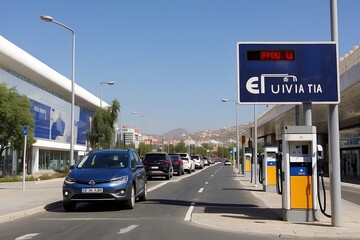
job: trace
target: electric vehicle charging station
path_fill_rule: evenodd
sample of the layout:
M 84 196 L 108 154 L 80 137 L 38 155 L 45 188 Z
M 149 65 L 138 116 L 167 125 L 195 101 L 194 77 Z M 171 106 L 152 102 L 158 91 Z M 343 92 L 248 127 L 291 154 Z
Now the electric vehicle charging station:
M 282 150 L 283 154 L 282 159 L 282 173 L 283 177 L 282 188 L 282 200 L 283 220 L 294 222 L 311 222 L 317 220 L 317 153 L 316 126 L 287 126 L 283 128 L 282 139 L 283 146 Z
M 332 149 L 330 158 L 333 168 L 330 169 L 330 174 L 334 180 L 330 187 L 333 193 L 331 201 L 334 218 L 332 222 L 334 226 L 339 225 L 341 204 L 340 178 L 339 174 L 340 168 L 337 158 L 339 158 L 339 137 L 337 105 L 340 101 L 340 88 L 338 68 L 337 42 L 300 42 L 296 43 L 286 42 L 275 43 L 263 42 L 239 42 L 237 46 L 238 84 L 237 88 L 238 96 L 237 100 L 238 104 L 300 104 L 307 108 L 305 114 L 305 126 L 293 126 L 285 127 L 282 138 L 283 153 L 277 153 L 277 165 L 276 172 L 280 179 L 277 189 L 282 198 L 284 220 L 291 221 L 316 221 L 317 201 L 317 184 L 316 180 L 317 171 L 316 158 L 317 154 L 316 147 L 316 128 L 312 126 L 311 113 L 311 104 L 329 104 L 329 129 L 330 145 Z M 247 176 L 246 168 L 251 169 L 251 165 L 247 167 L 245 161 L 245 168 L 244 175 Z M 257 129 L 257 121 L 254 115 L 254 129 Z
M 244 171 L 244 175 L 246 178 L 250 178 L 251 176 L 251 166 L 252 152 L 252 148 L 247 148 L 249 147 L 245 148 L 245 152 L 243 153 L 244 157 L 243 156 L 245 166 Z
M 276 192 L 276 155 L 278 152 L 278 147 L 276 146 L 265 146 L 264 149 L 264 156 L 262 160 L 261 171 L 263 190 L 263 191 L 268 192 Z

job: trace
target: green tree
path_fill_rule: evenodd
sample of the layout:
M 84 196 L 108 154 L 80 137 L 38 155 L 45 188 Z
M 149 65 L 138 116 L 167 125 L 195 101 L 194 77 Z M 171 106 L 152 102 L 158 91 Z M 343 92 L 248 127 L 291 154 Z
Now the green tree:
M 6 84 L 0 82 L 0 157 L 6 149 L 11 148 L 15 150 L 22 150 L 24 146 L 24 139 L 23 132 L 24 124 L 28 126 L 27 142 L 27 146 L 29 149 L 36 140 L 33 137 L 34 122 L 34 118 L 30 111 L 32 105 L 27 97 L 23 95 L 21 96 L 15 88 L 7 88 Z
M 147 152 L 151 152 L 153 149 L 153 145 L 147 144 L 146 144 L 143 142 L 142 141 L 139 145 L 138 152 L 140 156 L 140 157 L 144 157 L 144 156 Z
M 124 150 L 131 148 L 131 149 L 135 149 L 135 145 L 134 143 L 126 144 L 125 144 L 124 140 L 122 141 L 117 141 L 114 147 L 114 149 L 126 149 Z
M 175 152 L 183 152 L 183 153 L 187 152 L 185 143 L 182 139 L 180 142 L 175 145 Z
M 218 156 L 218 157 L 222 157 L 229 158 L 230 156 L 229 152 L 229 148 L 225 147 L 219 146 L 217 150 Z
M 114 127 L 117 120 L 120 108 L 120 104 L 117 100 L 113 100 L 112 104 L 106 108 L 98 108 L 95 113 L 92 121 L 92 125 L 91 130 L 87 132 L 87 137 L 90 144 L 91 148 L 96 149 L 104 149 L 112 147 L 114 140 L 115 129 Z
M 204 156 L 208 156 L 208 152 L 207 149 L 202 146 L 201 147 L 197 147 L 197 153 L 203 155 Z
M 175 153 L 175 146 L 172 144 L 166 144 L 165 146 L 165 150 L 169 152 L 167 153 Z

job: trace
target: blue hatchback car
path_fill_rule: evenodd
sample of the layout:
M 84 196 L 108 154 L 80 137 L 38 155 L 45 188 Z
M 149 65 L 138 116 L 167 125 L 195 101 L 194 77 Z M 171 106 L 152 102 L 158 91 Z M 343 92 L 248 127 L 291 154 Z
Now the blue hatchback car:
M 91 152 L 84 156 L 77 166 L 71 166 L 71 171 L 65 179 L 63 186 L 63 206 L 66 211 L 71 211 L 75 210 L 77 202 L 108 201 L 118 201 L 125 205 L 126 208 L 130 209 L 134 208 L 136 199 L 144 202 L 147 198 L 147 180 L 144 166 L 139 156 L 135 150 L 130 149 L 128 150 L 100 150 Z

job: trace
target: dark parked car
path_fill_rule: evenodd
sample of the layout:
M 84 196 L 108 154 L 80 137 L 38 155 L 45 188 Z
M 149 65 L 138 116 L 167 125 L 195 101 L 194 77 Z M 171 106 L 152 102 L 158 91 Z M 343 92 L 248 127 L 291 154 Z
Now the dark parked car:
M 173 175 L 173 165 L 171 160 L 168 154 L 164 152 L 151 152 L 153 153 L 149 153 L 145 154 L 143 161 L 148 179 L 150 179 L 154 176 L 164 176 L 168 181 Z
M 185 174 L 184 169 L 183 162 L 180 155 L 178 154 L 169 154 L 170 159 L 172 160 L 173 166 L 173 170 L 175 173 L 176 171 L 178 176 L 183 175 Z
M 101 150 L 91 152 L 84 156 L 77 166 L 71 166 L 71 171 L 65 179 L 63 187 L 63 206 L 65 210 L 70 211 L 75 210 L 77 202 L 106 201 L 118 201 L 125 205 L 126 208 L 130 209 L 134 208 L 136 198 L 142 201 L 147 200 L 147 181 L 146 174 L 143 163 L 135 150 L 130 149 L 128 150 Z

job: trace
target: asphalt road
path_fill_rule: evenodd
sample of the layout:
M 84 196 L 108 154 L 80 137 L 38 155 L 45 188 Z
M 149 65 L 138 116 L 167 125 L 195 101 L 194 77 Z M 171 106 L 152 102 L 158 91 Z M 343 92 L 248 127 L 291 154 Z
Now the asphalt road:
M 348 201 L 358 205 L 360 205 L 360 189 L 358 184 L 357 187 L 350 186 L 345 185 L 341 186 L 341 198 Z M 330 191 L 330 186 L 329 182 L 325 182 L 324 184 L 327 191 Z M 321 192 L 321 197 L 323 193 L 322 184 L 320 184 Z M 327 202 L 329 202 L 326 204 L 330 205 L 330 201 L 328 196 Z
M 97 240 L 128 239 L 135 240 L 139 239 L 176 240 L 204 239 L 208 240 L 247 239 L 273 239 L 269 236 L 223 231 L 201 226 L 190 221 L 191 212 L 209 213 L 210 218 L 212 213 L 222 213 L 231 217 L 231 213 L 244 213 L 260 220 L 259 215 L 268 219 L 279 219 L 275 213 L 264 206 L 249 192 L 241 188 L 240 182 L 236 180 L 231 166 L 225 166 L 221 164 L 217 164 L 192 174 L 176 177 L 167 182 L 163 180 L 154 180 L 149 182 L 149 201 L 137 203 L 133 210 L 125 210 L 115 204 L 79 204 L 76 212 L 66 212 L 61 208 L 36 214 L 16 220 L 0 224 L 0 240 L 21 240 L 25 239 L 44 240 L 63 240 L 82 239 Z

